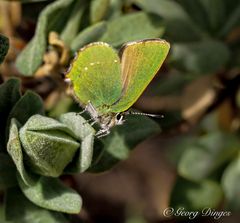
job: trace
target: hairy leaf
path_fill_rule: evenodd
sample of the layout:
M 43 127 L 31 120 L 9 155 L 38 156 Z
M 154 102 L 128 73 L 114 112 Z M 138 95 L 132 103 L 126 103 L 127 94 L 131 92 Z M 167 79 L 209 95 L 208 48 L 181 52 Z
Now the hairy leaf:
M 98 162 L 92 166 L 91 171 L 101 171 L 106 170 L 110 168 L 120 160 L 127 159 L 131 150 L 133 150 L 136 145 L 148 137 L 153 135 L 160 131 L 158 124 L 157 124 L 149 118 L 140 116 L 136 117 L 137 116 L 128 116 L 126 121 L 124 125 L 113 128 L 110 134 L 102 139 L 102 144 L 103 142 L 104 147 L 102 152 L 98 158 Z
M 0 131 L 0 147 L 4 148 L 5 146 L 6 141 L 5 136 L 7 121 L 9 114 L 15 104 L 20 98 L 21 97 L 20 90 L 20 81 L 17 79 L 9 79 L 9 80 L 4 83 L 5 84 L 0 85 Z
M 72 51 L 76 51 L 78 50 L 85 45 L 92 42 L 98 41 L 103 35 L 107 29 L 107 23 L 105 22 L 100 22 L 86 28 L 79 33 L 74 39 L 71 44 L 71 47 Z
M 117 47 L 124 43 L 129 41 L 133 41 L 146 38 L 153 38 L 160 37 L 163 33 L 164 29 L 162 25 L 162 23 L 158 17 L 148 14 L 144 12 L 137 12 L 139 13 L 135 13 L 127 15 L 122 16 L 113 20 L 109 21 L 107 30 L 101 40 L 110 44 Z
M 51 31 L 58 31 L 63 28 L 70 10 L 68 10 L 74 0 L 60 0 L 54 2 L 46 7 L 41 13 L 39 17 L 37 27 L 33 38 L 19 55 L 16 61 L 16 66 L 22 74 L 28 76 L 32 76 L 41 64 L 43 59 L 43 56 L 46 50 L 48 33 Z
M 86 120 L 76 113 L 69 113 L 65 114 L 60 117 L 60 121 L 65 124 L 72 130 L 75 135 L 75 139 L 76 137 L 81 143 L 81 145 L 78 152 L 75 156 L 75 158 L 71 164 L 67 167 L 66 172 L 83 172 L 87 169 L 88 169 L 91 164 L 93 151 L 93 147 L 94 141 L 95 131 L 92 127 L 92 126 L 88 124 Z
M 30 185 L 34 183 L 35 179 L 35 177 L 28 172 L 26 170 L 24 164 L 24 160 L 21 143 L 19 137 L 18 129 L 19 123 L 14 119 L 12 119 L 10 129 L 9 140 L 7 146 L 7 150 L 12 159 L 16 166 L 17 170 L 25 184 Z
M 8 51 L 9 47 L 9 42 L 8 38 L 0 34 L 0 64 L 2 63 Z
M 223 194 L 220 186 L 217 182 L 210 180 L 205 180 L 198 183 L 194 183 L 190 181 L 188 181 L 182 178 L 178 178 L 177 181 L 174 186 L 171 196 L 170 207 L 173 207 L 175 210 L 180 209 L 195 211 L 199 210 L 203 211 L 203 210 L 207 211 L 207 208 L 217 208 L 221 201 L 223 197 Z
M 18 178 L 19 184 L 22 191 L 27 198 L 31 201 L 38 206 L 55 211 L 57 211 L 72 214 L 78 214 L 80 211 L 82 203 L 81 197 L 78 194 L 78 193 L 62 184 L 60 180 L 53 178 L 41 177 L 38 182 L 34 185 L 32 186 L 28 186 L 23 182 L 21 178 Z
M 63 215 L 63 214 L 52 211 L 49 211 L 40 207 L 35 205 L 31 202 L 24 196 L 19 188 L 10 188 L 7 192 L 5 200 L 6 200 L 5 205 L 6 219 L 12 222 L 17 223 L 36 223 L 34 222 L 41 223 L 69 223 L 66 219 Z

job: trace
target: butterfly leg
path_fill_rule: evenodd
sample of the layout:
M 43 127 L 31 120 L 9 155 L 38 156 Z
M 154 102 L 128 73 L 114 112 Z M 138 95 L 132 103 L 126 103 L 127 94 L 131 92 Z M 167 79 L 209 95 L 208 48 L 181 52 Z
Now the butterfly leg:
M 102 129 L 97 132 L 95 136 L 98 138 L 101 138 L 109 134 L 110 132 L 109 128 L 105 129 Z
M 87 112 L 90 106 L 92 107 L 91 103 L 89 100 L 88 102 L 82 111 L 77 113 L 77 115 L 80 115 L 86 112 L 86 110 Z
M 89 124 L 92 126 L 97 123 L 97 120 L 95 120 L 91 123 Z

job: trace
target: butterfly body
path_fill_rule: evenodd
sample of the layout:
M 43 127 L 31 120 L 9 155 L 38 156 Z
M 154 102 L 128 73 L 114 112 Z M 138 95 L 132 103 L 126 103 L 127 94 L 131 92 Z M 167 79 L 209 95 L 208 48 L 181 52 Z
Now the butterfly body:
M 97 122 L 101 128 L 98 134 L 101 136 L 107 134 L 113 126 L 122 124 L 124 121 L 124 115 L 125 113 L 139 97 L 158 71 L 167 55 L 170 46 L 166 41 L 159 39 L 146 39 L 125 44 L 120 50 L 118 55 L 117 53 L 112 47 L 105 43 L 99 42 L 89 44 L 81 49 L 78 53 L 72 64 L 71 68 L 65 77 L 71 81 L 75 97 L 91 116 L 95 123 Z

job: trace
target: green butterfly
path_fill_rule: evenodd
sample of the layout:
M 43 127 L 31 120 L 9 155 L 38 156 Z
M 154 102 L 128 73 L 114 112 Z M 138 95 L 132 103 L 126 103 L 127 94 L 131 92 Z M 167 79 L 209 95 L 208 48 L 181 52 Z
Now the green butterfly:
M 123 124 L 126 111 L 133 105 L 156 74 L 160 68 L 168 53 L 170 48 L 169 43 L 164 40 L 158 39 L 145 39 L 139 41 L 129 42 L 123 45 L 118 53 L 109 45 L 107 43 L 99 42 L 92 43 L 80 49 L 69 70 L 66 75 L 66 80 L 72 83 L 75 98 L 77 99 L 84 108 L 84 111 L 88 111 L 94 121 L 93 123 L 98 123 L 101 128 L 96 135 L 99 137 L 109 134 L 110 130 L 113 126 Z

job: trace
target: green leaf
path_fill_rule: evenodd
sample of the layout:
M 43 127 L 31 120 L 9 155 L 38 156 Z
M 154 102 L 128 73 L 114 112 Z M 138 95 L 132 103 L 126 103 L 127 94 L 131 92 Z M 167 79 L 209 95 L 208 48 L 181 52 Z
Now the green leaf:
M 61 30 L 64 26 L 67 17 L 70 11 L 70 6 L 74 0 L 61 0 L 53 2 L 46 7 L 41 13 L 39 17 L 37 26 L 35 34 L 33 38 L 19 55 L 16 61 L 16 66 L 22 74 L 28 76 L 32 76 L 41 64 L 43 59 L 43 56 L 46 50 L 48 33 L 51 31 L 57 31 Z
M 8 38 L 0 34 L 0 64 L 2 63 L 8 51 L 9 47 L 9 42 Z
M 19 188 L 10 188 L 12 189 L 8 189 L 6 196 L 5 210 L 6 214 L 6 219 L 12 222 L 19 223 L 69 223 L 66 219 L 63 215 L 63 214 L 47 210 L 39 207 L 35 205 L 27 199 L 26 198 L 22 193 Z
M 73 132 L 75 134 L 75 138 L 77 138 L 81 143 L 81 145 L 79 149 L 77 155 L 76 153 L 75 158 L 71 164 L 67 167 L 66 172 L 83 172 L 88 169 L 91 164 L 93 152 L 93 148 L 95 133 L 95 131 L 90 124 L 88 124 L 86 120 L 76 113 L 69 113 L 62 115 L 60 118 L 60 122 L 61 122 L 67 125 Z
M 39 114 L 44 114 L 44 107 L 43 102 L 39 95 L 31 91 L 27 91 L 18 101 L 12 109 L 8 117 L 7 122 L 6 135 L 8 139 L 9 127 L 10 123 L 12 119 L 12 118 L 16 118 L 21 125 L 23 125 L 32 115 Z
M 121 16 L 123 14 L 122 10 L 124 3 L 124 1 L 120 0 L 110 0 L 109 10 L 108 11 L 107 18 L 110 19 L 116 18 Z
M 5 215 L 5 206 L 4 205 L 0 205 L 0 222 L 3 223 L 12 223 L 14 222 L 7 221 Z
M 177 181 L 174 186 L 171 196 L 170 207 L 172 207 L 176 210 L 179 208 L 183 208 L 187 211 L 207 210 L 205 209 L 207 208 L 217 208 L 219 205 L 223 197 L 223 194 L 220 185 L 214 181 L 210 180 L 205 180 L 198 183 L 191 182 L 186 180 L 182 178 L 178 178 Z
M 203 6 L 206 12 L 210 27 L 213 32 L 215 32 L 219 30 L 223 25 L 226 19 L 226 14 L 225 4 L 223 0 L 218 1 L 214 0 L 199 0 L 200 2 Z
M 72 160 L 76 152 L 80 145 L 72 136 L 74 135 L 70 129 L 65 125 L 53 119 L 46 117 L 38 115 L 32 116 L 20 130 L 20 138 L 23 149 L 26 154 L 26 162 L 31 168 L 31 170 L 42 175 L 47 176 L 57 177 L 62 174 L 64 169 Z
M 132 1 L 134 2 L 140 7 L 147 11 L 158 15 L 162 17 L 165 24 L 166 29 L 166 33 L 165 34 L 167 39 L 174 41 L 190 41 L 199 40 L 202 36 L 203 35 L 197 26 L 193 23 L 191 19 L 181 6 L 177 2 L 170 0 L 136 0 Z
M 171 59 L 174 65 L 178 68 L 183 70 L 187 72 L 191 72 L 195 74 L 206 74 L 215 73 L 225 66 L 230 59 L 230 52 L 228 48 L 224 43 L 216 41 L 210 41 L 206 40 L 206 41 L 197 42 L 182 44 L 174 44 L 172 47 L 172 52 Z
M 10 128 L 9 140 L 7 146 L 7 150 L 12 159 L 16 166 L 17 170 L 25 184 L 30 185 L 34 183 L 35 177 L 31 175 L 26 171 L 23 160 L 23 154 L 20 139 L 19 140 L 18 125 L 19 125 L 15 119 L 12 119 L 11 123 Z
M 229 210 L 229 209 L 233 211 L 239 211 L 240 209 L 240 198 L 239 200 L 240 189 L 239 184 L 240 186 L 240 158 L 238 157 L 237 159 L 231 162 L 224 172 L 222 178 L 222 185 L 226 198 L 226 206 L 225 208 Z
M 92 24 L 96 23 L 104 19 L 108 11 L 110 4 L 110 0 L 93 0 L 91 1 L 90 10 L 90 20 Z
M 85 45 L 89 43 L 94 42 L 100 39 L 103 35 L 107 29 L 107 23 L 105 22 L 100 22 L 86 28 L 79 33 L 74 39 L 71 44 L 71 47 L 72 51 L 76 51 L 78 50 Z
M 113 20 L 109 21 L 107 30 L 101 40 L 104 42 L 107 42 L 112 45 L 116 47 L 119 46 L 124 43 L 129 41 L 133 41 L 146 38 L 153 38 L 160 37 L 163 33 L 163 28 L 162 23 L 158 17 L 142 12 L 136 12 L 138 13 L 134 13 L 122 16 Z
M 15 166 L 10 157 L 6 154 L 0 153 L 0 190 L 6 189 L 6 188 L 14 186 L 17 184 L 16 177 L 16 170 Z
M 99 158 L 99 161 L 95 165 L 91 167 L 91 171 L 102 171 L 106 170 L 110 168 L 114 165 L 121 160 L 127 159 L 131 150 L 139 143 L 148 137 L 155 134 L 160 131 L 158 124 L 147 117 L 137 116 L 128 116 L 126 122 L 121 126 L 117 126 L 113 128 L 110 134 L 102 139 L 102 141 L 104 146 L 104 150 Z
M 37 183 L 33 186 L 28 186 L 23 182 L 21 178 L 18 178 L 20 187 L 25 196 L 31 201 L 35 204 L 41 207 L 55 211 L 57 211 L 72 214 L 78 214 L 80 211 L 82 205 L 82 201 L 81 198 L 78 193 L 62 184 L 60 180 L 53 178 L 41 177 Z
M 220 32 L 220 36 L 223 37 L 227 35 L 235 28 L 240 25 L 240 2 L 239 4 L 234 6 L 234 10 L 231 13 L 229 17 L 226 21 L 222 28 L 222 30 Z
M 11 110 L 15 104 L 20 98 L 21 97 L 20 90 L 20 81 L 17 79 L 9 79 L 9 80 L 4 83 L 5 84 L 0 85 L 0 118 L 0 147 L 4 148 L 6 143 L 5 134 L 6 129 L 7 121 L 8 116 Z
M 194 181 L 198 181 L 203 179 L 213 173 L 213 172 L 227 161 L 236 155 L 239 146 L 239 142 L 237 138 L 233 135 L 225 133 L 213 132 L 199 138 L 183 153 L 178 166 L 178 170 L 180 175 L 186 178 Z
M 64 42 L 66 44 L 69 46 L 73 40 L 76 36 L 79 30 L 80 25 L 82 21 L 82 18 L 86 9 L 86 0 L 79 0 L 77 1 L 76 1 L 72 11 L 70 17 L 67 22 L 62 32 L 61 33 L 61 38 Z

